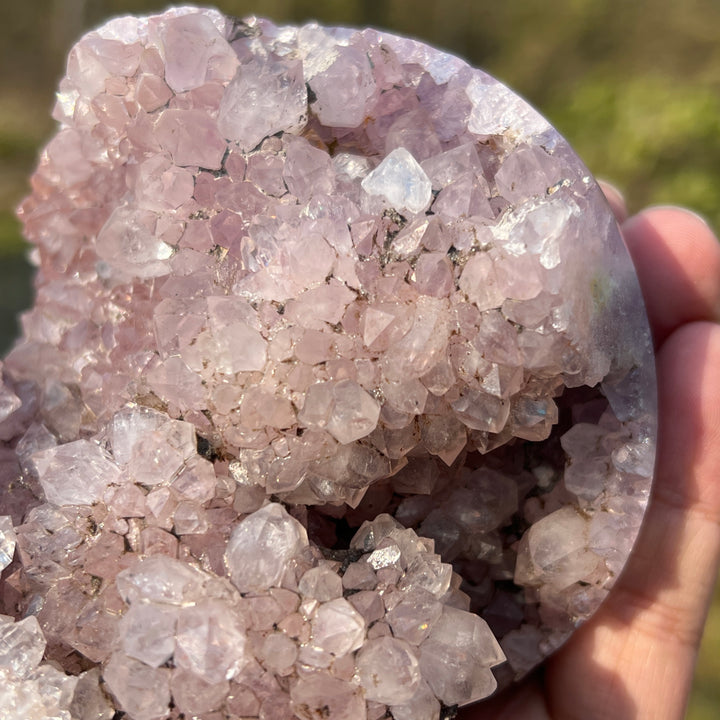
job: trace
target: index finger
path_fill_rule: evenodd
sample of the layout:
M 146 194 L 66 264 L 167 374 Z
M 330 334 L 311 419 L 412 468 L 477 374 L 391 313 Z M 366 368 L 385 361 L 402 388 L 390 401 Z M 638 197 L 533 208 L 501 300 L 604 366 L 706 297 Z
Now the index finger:
M 635 263 L 656 345 L 660 346 L 671 333 L 682 325 L 694 321 L 720 321 L 720 244 L 710 228 L 701 218 L 687 210 L 671 207 L 656 207 L 645 210 L 622 224 L 623 235 Z

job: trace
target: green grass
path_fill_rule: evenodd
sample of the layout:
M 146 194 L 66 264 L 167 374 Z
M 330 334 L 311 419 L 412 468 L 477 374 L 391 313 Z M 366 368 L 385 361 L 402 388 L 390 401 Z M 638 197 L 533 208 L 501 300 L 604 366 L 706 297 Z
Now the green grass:
M 688 720 L 716 720 L 720 715 L 720 582 L 716 586 L 714 598 L 706 626 L 697 664 L 693 689 L 687 715 Z

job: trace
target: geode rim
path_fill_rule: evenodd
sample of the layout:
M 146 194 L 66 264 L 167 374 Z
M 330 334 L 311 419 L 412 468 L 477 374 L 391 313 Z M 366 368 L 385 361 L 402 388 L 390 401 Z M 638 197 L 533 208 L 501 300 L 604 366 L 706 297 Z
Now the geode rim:
M 45 149 L 20 215 L 38 266 L 36 306 L 23 317 L 23 337 L 4 361 L 0 427 L 4 450 L 0 555 L 3 571 L 0 671 L 13 720 L 25 692 L 38 712 L 109 719 L 118 708 L 137 720 L 192 714 L 301 718 L 435 720 L 444 706 L 467 705 L 524 676 L 597 609 L 624 565 L 642 521 L 653 473 L 656 413 L 653 349 L 637 279 L 617 226 L 598 186 L 562 137 L 524 101 L 481 70 L 414 40 L 372 30 L 277 26 L 256 17 L 241 21 L 188 6 L 145 18 L 120 18 L 85 36 L 71 51 L 54 112 L 61 128 Z

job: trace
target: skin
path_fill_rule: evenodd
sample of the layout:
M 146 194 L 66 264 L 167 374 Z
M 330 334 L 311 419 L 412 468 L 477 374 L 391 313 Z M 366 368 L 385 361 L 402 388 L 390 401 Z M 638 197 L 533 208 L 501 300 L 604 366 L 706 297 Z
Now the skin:
M 684 208 L 652 207 L 628 219 L 622 197 L 610 186 L 603 187 L 620 223 L 640 279 L 655 340 L 659 393 L 659 433 L 655 483 L 643 528 L 629 563 L 604 605 L 543 667 L 511 691 L 459 712 L 457 720 L 681 720 L 685 715 L 697 655 L 720 561 L 720 346 L 720 243 L 704 221 Z

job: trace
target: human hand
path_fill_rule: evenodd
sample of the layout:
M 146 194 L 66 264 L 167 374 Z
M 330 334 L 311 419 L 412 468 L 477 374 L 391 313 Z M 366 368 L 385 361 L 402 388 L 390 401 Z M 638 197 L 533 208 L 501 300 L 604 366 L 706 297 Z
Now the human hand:
M 636 265 L 655 341 L 659 396 L 659 432 L 655 482 L 641 534 L 624 572 L 597 614 L 573 635 L 565 646 L 519 686 L 459 713 L 458 720 L 631 720 L 679 720 L 684 717 L 700 641 L 720 561 L 720 313 L 720 245 L 707 224 L 683 209 L 663 207 L 649 209 L 627 220 L 621 196 L 611 188 L 604 187 Z

